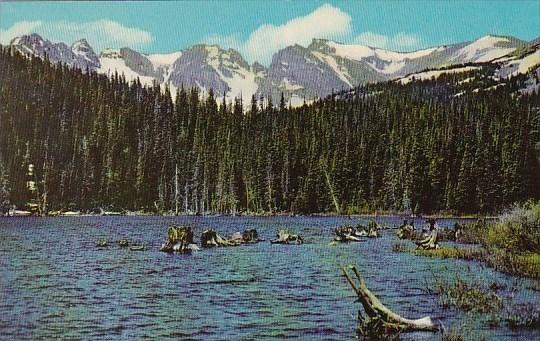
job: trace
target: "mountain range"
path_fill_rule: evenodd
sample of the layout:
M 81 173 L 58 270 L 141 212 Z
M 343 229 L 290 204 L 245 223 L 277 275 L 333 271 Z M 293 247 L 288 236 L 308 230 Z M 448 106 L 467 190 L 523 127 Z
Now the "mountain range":
M 348 90 L 363 84 L 397 79 L 405 82 L 413 78 L 435 77 L 439 69 L 445 69 L 467 64 L 494 63 L 497 67 L 496 75 L 501 78 L 525 72 L 531 67 L 540 64 L 540 38 L 527 42 L 508 36 L 488 35 L 473 41 L 441 46 L 410 52 L 398 52 L 362 45 L 348 45 L 325 39 L 313 39 L 309 46 L 292 45 L 276 51 L 268 68 L 256 62 L 250 65 L 239 52 L 233 49 L 224 49 L 216 45 L 198 44 L 181 51 L 165 54 L 144 54 L 127 47 L 118 49 L 105 49 L 98 55 L 85 39 L 78 40 L 70 46 L 62 42 L 54 43 L 35 33 L 14 38 L 9 45 L 23 54 L 49 58 L 53 62 L 61 62 L 71 66 L 104 74 L 123 74 L 128 81 L 138 79 L 145 84 L 158 83 L 172 88 L 196 86 L 203 90 L 213 89 L 218 96 L 225 94 L 228 98 L 241 97 L 248 100 L 252 95 L 277 98 L 283 93 L 293 106 L 315 98 L 327 96 L 333 92 Z

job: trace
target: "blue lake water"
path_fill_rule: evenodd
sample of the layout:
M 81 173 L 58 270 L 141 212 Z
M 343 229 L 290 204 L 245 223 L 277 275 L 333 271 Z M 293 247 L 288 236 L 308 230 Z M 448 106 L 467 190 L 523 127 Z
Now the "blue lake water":
M 366 222 L 366 219 L 341 217 L 63 217 L 59 218 L 0 218 L 0 340 L 65 339 L 90 340 L 186 339 L 237 340 L 293 339 L 306 340 L 346 340 L 355 338 L 357 312 L 361 307 L 340 271 L 340 265 L 357 264 L 371 290 L 391 309 L 408 318 L 418 318 L 428 315 L 448 328 L 461 328 L 470 336 L 484 335 L 487 339 L 504 340 L 520 337 L 527 340 L 540 339 L 540 331 L 511 330 L 503 326 L 491 327 L 484 321 L 490 317 L 442 308 L 437 296 L 425 289 L 432 284 L 435 275 L 451 279 L 457 276 L 473 281 L 496 282 L 506 285 L 499 295 L 517 302 L 540 302 L 540 292 L 531 290 L 532 281 L 505 276 L 477 263 L 436 259 L 392 252 L 392 245 L 397 242 L 394 230 L 383 230 L 381 238 L 355 243 L 330 246 L 333 228 L 344 223 Z M 169 225 L 186 223 L 194 226 L 197 243 L 201 232 L 210 226 L 224 236 L 253 227 L 266 242 L 227 248 L 204 249 L 191 255 L 171 255 L 159 252 Z M 268 243 L 283 226 L 305 237 L 306 245 L 273 245 Z M 149 250 L 140 252 L 120 248 L 114 243 L 102 250 L 94 246 L 98 239 L 118 240 L 125 239 L 147 245 Z M 408 333 L 404 339 L 430 340 L 439 338 L 435 333 Z M 398 217 L 377 219 L 384 224 L 399 224 Z M 454 221 L 445 219 L 440 225 L 452 226 Z

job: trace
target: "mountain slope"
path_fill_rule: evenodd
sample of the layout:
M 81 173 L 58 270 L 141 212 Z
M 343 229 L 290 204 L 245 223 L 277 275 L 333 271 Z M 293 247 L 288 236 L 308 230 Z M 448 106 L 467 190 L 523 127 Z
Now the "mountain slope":
M 412 52 L 397 52 L 361 45 L 349 45 L 322 39 L 314 39 L 310 45 L 306 48 L 297 45 L 280 50 L 274 56 L 269 71 L 269 77 L 261 90 L 274 96 L 282 91 L 290 97 L 295 96 L 308 98 L 325 96 L 331 93 L 353 88 L 359 85 L 398 78 L 427 69 L 436 69 L 458 64 L 487 62 L 505 56 L 521 47 L 526 46 L 526 43 L 515 38 L 489 35 L 475 41 L 431 48 Z
M 259 66 L 250 66 L 237 51 L 232 49 L 224 50 L 215 45 L 196 45 L 182 52 L 178 59 L 172 64 L 170 74 L 166 77 L 165 81 L 176 87 L 198 87 L 204 90 L 212 89 L 219 96 L 225 93 L 227 97 L 241 97 L 248 98 L 257 92 L 261 79 L 265 77 L 265 70 Z
M 308 47 L 297 45 L 287 47 L 276 52 L 268 68 L 256 63 L 250 66 L 238 51 L 231 49 L 225 50 L 216 45 L 199 44 L 178 52 L 146 55 L 129 48 L 107 49 L 101 52 L 99 58 L 84 39 L 75 43 L 70 47 L 63 43 L 52 43 L 35 34 L 13 39 L 11 46 L 26 55 L 47 56 L 52 62 L 62 62 L 84 70 L 89 69 L 105 74 L 122 74 L 129 80 L 140 79 L 143 84 L 157 83 L 175 88 L 196 86 L 205 91 L 213 89 L 217 96 L 250 98 L 250 96 L 279 98 L 281 93 L 296 106 L 307 100 L 354 88 L 363 84 L 397 79 L 424 71 L 450 67 L 463 64 L 506 61 L 506 65 L 500 64 L 499 78 L 521 73 L 536 62 L 537 55 L 529 55 L 534 42 L 528 43 L 512 37 L 489 35 L 473 41 L 430 48 L 412 52 L 396 52 L 368 46 L 344 44 L 324 39 L 314 39 Z M 520 62 L 526 54 L 528 59 Z

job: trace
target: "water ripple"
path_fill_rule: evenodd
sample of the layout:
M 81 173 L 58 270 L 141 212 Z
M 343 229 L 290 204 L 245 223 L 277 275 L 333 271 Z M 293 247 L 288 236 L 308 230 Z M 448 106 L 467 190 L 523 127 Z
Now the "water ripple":
M 169 340 L 273 340 L 277 339 L 324 340 L 345 340 L 354 338 L 356 313 L 360 307 L 339 270 L 340 265 L 351 263 L 359 265 L 369 287 L 391 308 L 413 318 L 429 315 L 447 325 L 472 324 L 477 332 L 484 332 L 489 339 L 504 340 L 521 334 L 499 327 L 487 330 L 477 321 L 454 310 L 444 310 L 438 303 L 438 299 L 426 290 L 431 273 L 459 274 L 466 277 L 477 272 L 493 281 L 504 283 L 511 289 L 514 280 L 473 263 L 425 258 L 393 253 L 390 248 L 395 241 L 395 231 L 383 231 L 383 237 L 363 243 L 329 246 L 333 226 L 356 221 L 338 217 L 291 218 L 287 217 L 256 218 L 242 217 L 73 217 L 75 218 L 2 219 L 0 230 L 0 339 L 13 340 L 55 339 L 110 340 L 164 339 Z M 195 227 L 196 241 L 204 228 L 215 227 L 225 236 L 247 228 L 256 228 L 263 239 L 272 240 L 278 228 L 285 227 L 304 235 L 307 243 L 303 245 L 272 245 L 268 242 L 232 248 L 209 249 L 190 255 L 169 255 L 158 251 L 168 225 L 189 223 Z M 125 238 L 150 247 L 148 251 L 135 253 L 117 246 L 114 241 Z M 516 296 L 525 301 L 540 302 L 540 293 L 524 289 Z M 407 339 L 428 340 L 432 335 L 428 333 L 411 333 Z M 95 248 L 95 241 L 108 238 L 110 246 L 104 249 Z M 539 330 L 520 335 L 528 339 L 540 339 Z M 400 221 L 398 217 L 385 222 L 396 225 Z M 453 226 L 453 221 L 442 221 L 443 225 Z

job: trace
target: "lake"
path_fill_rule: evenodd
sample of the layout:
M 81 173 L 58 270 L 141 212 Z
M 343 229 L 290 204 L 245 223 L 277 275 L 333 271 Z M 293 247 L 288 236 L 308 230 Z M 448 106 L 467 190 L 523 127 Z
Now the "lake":
M 484 316 L 441 307 L 438 297 L 426 290 L 433 282 L 435 276 L 460 277 L 472 281 L 498 282 L 506 286 L 499 294 L 519 302 L 540 302 L 540 292 L 529 289 L 533 281 L 503 275 L 474 262 L 427 258 L 405 253 L 392 253 L 392 245 L 398 241 L 394 230 L 383 230 L 381 238 L 361 242 L 330 246 L 333 228 L 344 223 L 368 222 L 361 218 L 331 217 L 110 217 L 0 218 L 0 339 L 13 340 L 54 339 L 114 340 L 161 339 L 263 340 L 267 339 L 332 340 L 354 339 L 360 303 L 355 302 L 355 294 L 341 274 L 340 265 L 353 264 L 358 266 L 368 286 L 388 307 L 405 317 L 418 318 L 428 315 L 448 328 L 458 327 L 475 336 L 484 335 L 491 340 L 507 340 L 511 338 L 540 339 L 540 331 L 511 330 L 503 326 L 490 328 Z M 191 255 L 171 255 L 158 251 L 165 239 L 167 227 L 172 224 L 192 224 L 197 243 L 202 231 L 211 227 L 224 237 L 247 228 L 256 228 L 264 242 L 228 248 L 205 249 Z M 305 237 L 305 245 L 273 245 L 268 242 L 282 226 Z M 140 252 L 119 248 L 115 242 L 124 238 L 147 245 L 149 250 Z M 418 332 L 406 334 L 404 339 L 425 340 L 437 339 L 437 334 Z M 401 217 L 377 218 L 383 224 L 398 225 Z M 108 239 L 112 244 L 106 249 L 95 248 L 98 239 Z M 438 221 L 442 226 L 453 226 L 454 220 Z

